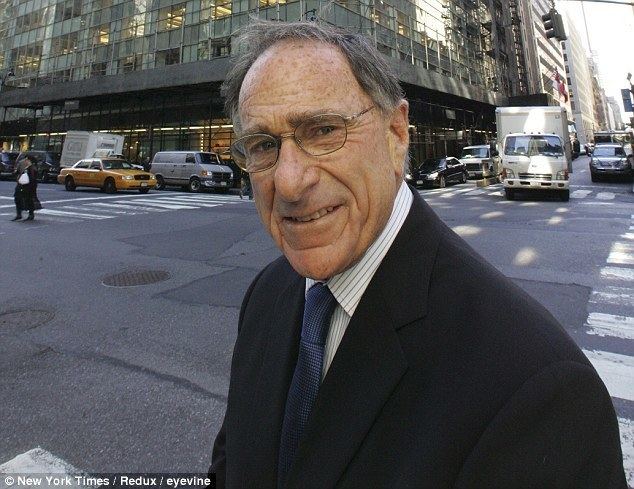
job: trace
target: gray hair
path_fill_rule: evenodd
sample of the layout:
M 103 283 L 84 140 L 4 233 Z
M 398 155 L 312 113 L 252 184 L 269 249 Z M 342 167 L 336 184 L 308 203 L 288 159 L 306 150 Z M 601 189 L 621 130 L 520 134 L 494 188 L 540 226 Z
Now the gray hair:
M 349 32 L 337 27 L 317 22 L 283 22 L 252 19 L 252 22 L 240 29 L 236 34 L 233 45 L 237 47 L 234 66 L 227 75 L 222 87 L 222 92 L 225 98 L 225 110 L 234 123 L 234 130 L 240 128 L 239 111 L 239 95 L 242 84 L 247 73 L 253 64 L 265 51 L 278 42 L 289 39 L 300 40 L 310 40 L 332 45 L 339 49 L 348 61 L 352 72 L 359 84 L 380 110 L 386 114 L 395 108 L 404 95 L 396 76 L 374 45 L 363 35 Z

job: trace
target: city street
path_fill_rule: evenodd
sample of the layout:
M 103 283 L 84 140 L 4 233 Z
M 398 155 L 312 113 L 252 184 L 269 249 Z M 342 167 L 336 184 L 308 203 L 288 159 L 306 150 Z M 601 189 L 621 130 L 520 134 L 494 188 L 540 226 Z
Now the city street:
M 226 406 L 230 364 L 242 294 L 258 271 L 280 253 L 262 229 L 253 203 L 234 194 L 190 193 L 175 190 L 105 194 L 91 188 L 69 192 L 58 184 L 40 184 L 37 192 L 44 207 L 32 222 L 13 222 L 13 181 L 0 181 L 0 241 L 3 247 L 0 274 L 0 390 L 3 394 L 0 423 L 0 463 L 22 464 L 20 456 L 38 447 L 80 471 L 89 473 L 138 472 L 204 473 L 209 465 L 213 442 Z M 519 195 L 515 201 L 506 201 L 501 184 L 479 188 L 472 182 L 419 192 L 448 225 L 499 270 L 543 304 L 556 317 L 593 363 L 611 394 L 618 414 L 628 483 L 634 485 L 634 193 L 630 182 L 591 182 L 586 155 L 574 160 L 569 203 L 550 196 Z

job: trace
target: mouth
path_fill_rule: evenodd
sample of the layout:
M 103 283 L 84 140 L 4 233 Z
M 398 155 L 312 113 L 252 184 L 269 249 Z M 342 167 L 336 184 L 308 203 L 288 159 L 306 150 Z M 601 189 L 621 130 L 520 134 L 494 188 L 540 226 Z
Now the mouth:
M 328 206 L 320 209 L 312 214 L 300 216 L 291 216 L 284 218 L 292 222 L 305 223 L 318 220 L 331 213 L 337 210 L 340 206 Z

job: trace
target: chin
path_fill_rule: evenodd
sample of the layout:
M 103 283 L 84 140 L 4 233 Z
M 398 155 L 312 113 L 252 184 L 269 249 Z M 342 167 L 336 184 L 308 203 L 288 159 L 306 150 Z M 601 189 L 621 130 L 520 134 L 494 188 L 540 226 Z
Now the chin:
M 324 251 L 315 252 L 315 251 L 292 251 L 284 253 L 294 270 L 302 276 L 318 280 L 326 280 L 344 271 L 351 263 L 347 261 L 333 261 L 332 255 Z

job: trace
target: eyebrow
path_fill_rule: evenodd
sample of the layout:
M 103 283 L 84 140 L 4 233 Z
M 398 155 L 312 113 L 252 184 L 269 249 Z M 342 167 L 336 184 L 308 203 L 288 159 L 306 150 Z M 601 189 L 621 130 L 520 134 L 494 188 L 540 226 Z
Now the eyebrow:
M 294 128 L 298 126 L 302 122 L 307 119 L 316 116 L 324 114 L 336 114 L 340 113 L 338 109 L 326 108 L 318 108 L 320 109 L 308 110 L 300 112 L 295 112 L 288 115 L 286 119 L 290 126 Z M 257 124 L 243 131 L 243 135 L 258 134 L 271 134 L 268 125 L 264 124 Z

